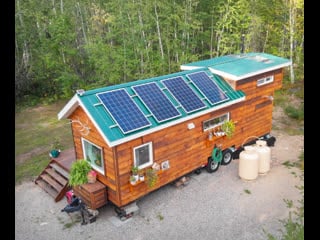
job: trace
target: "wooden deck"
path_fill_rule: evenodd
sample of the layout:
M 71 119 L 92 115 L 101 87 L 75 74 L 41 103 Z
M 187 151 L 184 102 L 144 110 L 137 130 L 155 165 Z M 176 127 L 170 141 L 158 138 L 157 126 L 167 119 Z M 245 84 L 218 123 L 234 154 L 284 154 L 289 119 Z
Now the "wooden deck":
M 56 158 L 52 158 L 56 163 L 69 173 L 70 171 L 71 165 L 76 159 L 74 148 L 69 149 L 65 150 L 64 150 L 60 152 L 59 156 Z

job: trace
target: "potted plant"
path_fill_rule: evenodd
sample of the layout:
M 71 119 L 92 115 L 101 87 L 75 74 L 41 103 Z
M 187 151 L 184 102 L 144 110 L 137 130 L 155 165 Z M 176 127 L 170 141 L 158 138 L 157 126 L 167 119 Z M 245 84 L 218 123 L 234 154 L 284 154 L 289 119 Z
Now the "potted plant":
M 139 179 L 139 174 L 138 176 L 139 168 L 136 166 L 132 166 L 131 170 L 132 174 L 132 177 L 133 175 L 136 179 L 137 182 Z
M 51 151 L 49 152 L 49 156 L 52 158 L 57 158 L 59 155 L 61 151 L 61 145 L 58 139 L 56 137 L 55 139 L 51 146 Z
M 97 174 L 96 171 L 92 170 L 90 170 L 87 175 L 88 181 L 88 183 L 95 183 L 96 181 Z
M 233 135 L 235 131 L 235 123 L 231 120 L 223 122 L 222 126 L 221 124 L 221 129 L 225 134 L 228 138 L 231 138 Z
M 131 185 L 135 185 L 137 181 L 136 179 L 132 174 L 130 177 L 130 183 Z
M 157 171 L 155 169 L 149 168 L 148 170 L 147 168 L 146 175 L 146 182 L 149 188 L 150 186 L 150 188 L 154 187 L 158 179 Z
M 88 183 L 88 178 L 87 176 L 90 170 L 91 170 L 91 166 L 88 161 L 84 159 L 79 159 L 81 160 L 76 160 L 76 161 L 72 163 L 69 176 L 69 186 L 75 186 L 83 184 Z
M 145 178 L 143 170 L 139 170 L 139 181 L 144 181 Z

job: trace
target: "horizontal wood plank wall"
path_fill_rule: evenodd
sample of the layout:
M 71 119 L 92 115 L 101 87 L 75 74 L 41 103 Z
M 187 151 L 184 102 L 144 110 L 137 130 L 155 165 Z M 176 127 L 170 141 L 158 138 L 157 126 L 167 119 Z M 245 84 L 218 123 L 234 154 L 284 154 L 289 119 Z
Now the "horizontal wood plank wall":
M 98 131 L 88 117 L 81 107 L 78 107 L 73 113 L 70 117 L 71 120 L 80 120 L 82 123 L 87 124 L 90 129 L 89 135 L 83 136 L 80 131 L 81 127 L 76 123 L 72 123 L 72 128 L 74 140 L 76 155 L 76 159 L 84 159 L 84 153 L 83 153 L 81 137 L 95 144 L 103 149 L 103 154 L 105 175 L 101 174 L 97 171 L 97 179 L 103 183 L 108 187 L 108 199 L 112 202 L 119 203 L 120 199 L 117 188 L 117 176 L 115 166 L 115 160 L 114 156 L 113 149 L 107 145 Z
M 272 123 L 273 101 L 268 98 L 269 96 L 273 97 L 275 90 L 282 88 L 283 73 L 283 69 L 277 69 L 279 70 L 272 71 L 242 80 L 236 81 L 236 90 L 242 90 L 246 95 L 246 101 L 244 102 L 244 106 L 243 111 L 241 111 L 242 116 L 238 118 L 241 118 L 239 125 L 241 129 L 240 130 L 242 134 L 241 138 L 244 139 L 250 138 L 252 136 L 256 136 L 258 137 L 271 131 L 272 127 Z M 257 80 L 269 76 L 274 75 L 274 81 L 271 83 L 259 86 L 257 86 Z M 249 141 L 253 139 L 249 139 Z

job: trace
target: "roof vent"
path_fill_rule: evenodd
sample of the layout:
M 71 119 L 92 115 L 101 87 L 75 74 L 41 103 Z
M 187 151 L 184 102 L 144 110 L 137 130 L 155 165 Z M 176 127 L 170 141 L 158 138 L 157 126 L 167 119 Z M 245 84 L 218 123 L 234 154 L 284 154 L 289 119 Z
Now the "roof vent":
M 273 61 L 268 58 L 258 55 L 253 56 L 250 57 L 248 58 L 254 60 L 258 62 L 268 63 L 272 63 Z
M 77 92 L 76 93 L 81 96 L 85 93 L 85 90 L 83 89 L 79 89 L 75 91 Z

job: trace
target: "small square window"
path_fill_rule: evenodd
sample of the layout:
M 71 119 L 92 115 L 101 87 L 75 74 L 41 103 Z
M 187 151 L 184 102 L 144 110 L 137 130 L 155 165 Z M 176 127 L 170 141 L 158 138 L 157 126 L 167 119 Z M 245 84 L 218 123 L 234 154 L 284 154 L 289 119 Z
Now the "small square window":
M 139 167 L 137 168 L 141 169 L 144 168 L 148 166 L 151 166 L 153 162 L 152 144 L 151 142 L 146 144 L 145 144 L 138 147 L 134 148 L 134 165 Z
M 257 80 L 257 86 L 260 86 L 273 82 L 274 78 L 272 74 L 271 76 L 270 76 L 263 78 Z

